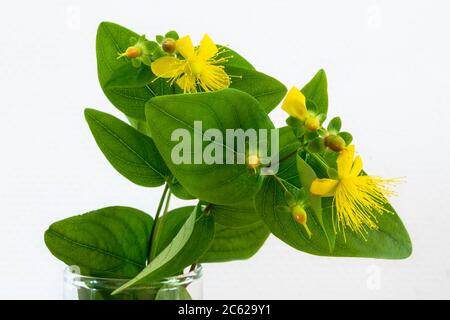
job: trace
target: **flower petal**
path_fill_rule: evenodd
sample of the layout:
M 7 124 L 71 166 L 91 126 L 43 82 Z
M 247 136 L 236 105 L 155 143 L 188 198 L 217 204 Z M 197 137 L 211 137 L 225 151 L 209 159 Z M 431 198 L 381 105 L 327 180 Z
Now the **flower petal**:
M 158 59 L 151 64 L 151 69 L 154 74 L 158 77 L 167 78 L 172 78 L 179 75 L 183 69 L 184 62 L 174 57 L 169 56 L 165 56 Z
M 343 178 L 344 177 L 348 177 L 350 174 L 351 169 L 353 164 L 353 160 L 355 151 L 355 147 L 354 145 L 350 145 L 340 152 L 340 153 L 337 159 L 337 166 L 339 177 Z
M 350 172 L 350 176 L 354 176 L 355 177 L 359 175 L 362 170 L 363 166 L 362 158 L 358 155 L 355 159 L 353 163 L 353 164 L 352 168 Z
M 190 36 L 185 36 L 176 41 L 176 49 L 186 60 L 195 56 L 195 50 L 191 39 Z
M 212 65 L 206 65 L 199 76 L 199 80 L 200 84 L 205 91 L 214 91 L 230 87 L 230 78 L 223 68 L 218 66 Z
M 339 182 L 338 180 L 328 179 L 315 179 L 312 183 L 310 188 L 310 192 L 314 195 L 325 197 L 329 197 L 334 195 L 337 186 Z
M 200 45 L 198 51 L 198 56 L 203 59 L 207 60 L 212 58 L 218 53 L 218 49 L 211 38 L 206 33 L 200 43 Z
M 308 114 L 306 106 L 306 97 L 302 94 L 300 90 L 295 87 L 292 87 L 286 96 L 283 103 L 282 108 L 285 111 L 290 115 L 300 120 L 304 120 Z

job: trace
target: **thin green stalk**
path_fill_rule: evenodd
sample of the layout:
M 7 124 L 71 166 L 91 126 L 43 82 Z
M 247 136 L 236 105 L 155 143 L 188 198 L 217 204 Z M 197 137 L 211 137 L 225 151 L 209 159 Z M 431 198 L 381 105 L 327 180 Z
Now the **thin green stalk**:
M 163 227 L 164 222 L 163 218 L 168 211 L 171 195 L 172 194 L 170 190 L 169 191 L 167 195 L 167 196 L 164 210 L 162 214 L 159 219 L 155 222 L 156 225 L 154 233 L 154 238 L 151 245 L 152 247 L 149 257 L 149 261 L 154 259 L 156 255 L 156 251 L 158 247 L 158 244 L 161 231 Z
M 165 200 L 166 199 L 166 195 L 169 190 L 169 184 L 167 183 L 166 182 L 164 190 L 159 203 L 157 211 L 155 216 L 150 234 L 149 252 L 148 259 L 148 263 L 152 260 L 154 253 L 155 248 L 154 248 L 153 244 L 155 239 L 156 229 L 161 211 Z

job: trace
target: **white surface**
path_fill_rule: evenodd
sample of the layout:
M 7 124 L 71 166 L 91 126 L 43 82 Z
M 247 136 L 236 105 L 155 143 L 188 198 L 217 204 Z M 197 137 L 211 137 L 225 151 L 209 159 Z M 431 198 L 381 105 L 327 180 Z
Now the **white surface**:
M 342 116 L 345 129 L 352 132 L 368 171 L 388 177 L 406 176 L 407 180 L 394 203 L 410 232 L 414 246 L 413 257 L 404 261 L 320 258 L 297 252 L 272 236 L 253 260 L 206 266 L 205 298 L 287 298 L 450 298 L 450 215 L 449 134 L 447 128 L 450 112 L 450 48 L 448 39 L 450 2 L 446 1 L 379 1 L 374 0 L 326 1 L 211 1 L 18 1 L 3 3 L 0 13 L 1 40 L 0 45 L 0 135 L 2 146 L 0 161 L 0 199 L 1 203 L 0 252 L 1 298 L 61 299 L 61 280 L 63 265 L 50 255 L 43 243 L 43 232 L 52 221 L 108 205 L 130 205 L 150 212 L 157 206 L 158 192 L 133 185 L 116 173 L 97 148 L 83 117 L 83 107 L 93 107 L 116 115 L 120 115 L 104 96 L 97 82 L 94 42 L 97 25 L 104 20 L 114 21 L 142 33 L 153 35 L 173 28 L 198 40 L 206 31 L 219 43 L 227 44 L 250 60 L 258 69 L 279 79 L 288 86 L 304 84 L 321 66 L 326 70 L 329 78 L 330 114 Z M 271 116 L 278 125 L 282 125 L 285 114 L 277 109 Z

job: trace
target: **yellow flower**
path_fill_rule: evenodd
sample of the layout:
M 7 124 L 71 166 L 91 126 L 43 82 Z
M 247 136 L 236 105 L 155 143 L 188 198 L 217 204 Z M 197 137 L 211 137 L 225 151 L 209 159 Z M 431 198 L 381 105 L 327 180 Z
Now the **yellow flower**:
M 314 131 L 320 128 L 320 121 L 315 115 L 308 112 L 306 105 L 306 98 L 300 90 L 294 86 L 290 90 L 283 101 L 282 108 L 285 111 L 290 115 L 304 122 L 306 128 L 310 131 Z
M 336 208 L 338 224 L 338 228 L 344 231 L 347 227 L 351 230 L 365 237 L 368 229 L 377 229 L 375 212 L 381 214 L 389 211 L 384 207 L 387 202 L 385 197 L 395 194 L 389 189 L 389 185 L 398 182 L 398 180 L 392 179 L 387 180 L 379 177 L 360 175 L 363 166 L 361 157 L 357 156 L 354 160 L 355 147 L 352 145 L 340 152 L 337 162 L 338 179 L 315 179 L 312 184 L 310 190 L 312 194 L 324 197 L 329 197 L 334 196 L 333 204 Z
M 158 59 L 151 64 L 152 72 L 159 78 L 169 78 L 172 85 L 175 81 L 178 86 L 182 88 L 184 93 L 190 93 L 197 92 L 198 85 L 205 91 L 213 91 L 229 87 L 231 82 L 229 77 L 224 70 L 224 66 L 218 65 L 220 63 L 226 61 L 226 58 L 218 58 L 219 50 L 210 37 L 206 33 L 199 46 L 195 49 L 189 36 L 178 39 L 175 44 L 176 50 L 184 59 L 179 59 L 173 56 L 165 56 Z

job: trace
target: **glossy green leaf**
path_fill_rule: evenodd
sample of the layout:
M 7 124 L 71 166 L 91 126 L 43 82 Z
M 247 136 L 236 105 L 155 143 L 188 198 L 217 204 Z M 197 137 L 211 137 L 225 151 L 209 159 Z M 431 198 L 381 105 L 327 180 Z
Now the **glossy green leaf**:
M 256 222 L 260 221 L 260 218 L 256 211 L 254 206 L 254 202 L 253 197 L 249 199 L 232 205 L 212 205 L 210 212 L 213 215 L 216 222 L 224 226 L 233 227 L 235 228 L 253 224 Z
M 233 228 L 221 225 L 216 223 L 216 230 L 213 242 L 204 255 L 200 258 L 200 262 L 222 262 L 247 259 L 253 256 L 262 246 L 270 234 L 269 230 L 262 221 L 260 221 L 255 223 L 237 228 Z
M 341 128 L 342 124 L 340 117 L 333 117 L 335 118 L 331 119 L 327 127 L 327 129 L 330 133 L 334 134 L 338 134 Z
M 353 139 L 352 135 L 348 132 L 339 132 L 338 136 L 339 135 L 342 139 L 343 138 L 346 144 L 346 145 L 350 145 Z
M 176 40 L 180 39 L 179 38 L 179 36 L 177 32 L 172 30 L 173 31 L 170 31 L 165 34 L 165 38 L 170 38 Z
M 98 26 L 96 41 L 97 65 L 98 76 L 100 84 L 105 94 L 114 106 L 127 115 L 135 119 L 145 119 L 145 103 L 152 97 L 157 94 L 148 86 L 128 88 L 115 88 L 107 89 L 106 85 L 116 70 L 123 68 L 131 70 L 136 68 L 133 67 L 128 59 L 117 59 L 118 53 L 124 52 L 129 45 L 129 41 L 131 37 L 139 38 L 139 35 L 128 29 L 114 23 L 108 22 L 103 22 Z M 145 69 L 145 66 L 140 67 Z
M 77 265 L 84 276 L 120 278 L 130 278 L 135 276 L 145 267 L 148 250 L 149 235 L 153 220 L 150 216 L 136 209 L 118 206 L 105 208 L 69 218 L 53 223 L 45 233 L 45 243 L 53 255 L 68 265 Z
M 146 65 L 141 65 L 139 68 L 133 67 L 131 63 L 127 63 L 119 67 L 112 72 L 110 77 L 105 83 L 103 87 L 107 90 L 126 88 L 132 88 L 141 87 L 146 85 L 150 85 L 156 78 L 156 77 L 151 71 L 150 67 Z
M 238 143 L 232 149 L 225 144 L 226 129 L 256 129 L 272 129 L 273 125 L 268 117 L 257 101 L 249 95 L 235 89 L 226 89 L 216 92 L 158 97 L 151 99 L 147 105 L 147 119 L 155 142 L 162 156 L 171 171 L 189 193 L 198 198 L 216 204 L 233 204 L 252 197 L 258 191 L 262 179 L 260 175 L 255 173 L 244 164 L 226 165 L 226 152 L 232 152 L 232 156 L 236 156 Z M 175 164 L 172 160 L 172 152 L 175 146 L 179 145 L 181 141 L 171 141 L 172 133 L 178 129 L 184 129 L 191 141 L 198 140 L 203 146 L 196 154 L 195 143 L 187 143 L 189 149 L 184 153 L 188 156 L 190 163 Z M 223 164 L 218 163 L 208 164 L 203 161 L 202 152 L 208 144 L 224 151 L 221 158 Z M 209 129 L 217 129 L 223 137 L 224 141 L 201 141 L 201 136 Z M 202 121 L 202 132 L 194 132 L 194 121 Z M 195 165 L 195 156 L 202 162 Z
M 256 98 L 267 113 L 273 110 L 278 105 L 285 95 L 287 91 L 286 87 L 279 81 L 269 76 L 254 70 L 235 67 L 228 66 L 224 69 L 228 74 L 233 76 L 232 79 L 231 88 L 237 89 L 245 92 Z
M 127 117 L 128 120 L 131 126 L 143 134 L 147 136 L 151 137 L 150 129 L 148 127 L 147 122 L 143 120 L 139 120 L 129 117 Z
M 170 173 L 151 138 L 142 134 L 124 122 L 108 114 L 92 109 L 85 109 L 85 116 L 94 137 L 99 147 L 107 159 L 118 172 L 131 181 L 142 186 L 153 187 L 161 185 L 165 182 L 165 179 Z
M 183 226 L 191 215 L 196 206 L 186 206 L 171 210 L 162 216 L 160 222 L 160 231 L 158 234 L 157 245 L 155 251 L 157 255 L 165 249 L 171 242 L 178 233 Z
M 328 89 L 327 80 L 326 76 L 325 71 L 321 69 L 316 74 L 301 90 L 301 91 L 305 96 L 307 100 L 309 99 L 313 101 L 317 108 L 318 113 L 327 114 L 328 108 Z
M 201 212 L 200 206 L 196 206 L 192 211 L 190 215 L 178 232 L 171 241 L 137 276 L 115 291 L 114 294 L 122 291 L 127 288 L 131 287 L 138 284 L 146 283 L 166 277 L 177 273 L 198 260 L 199 257 L 203 255 L 209 247 L 214 237 L 214 221 L 211 215 L 206 215 Z
M 341 233 L 337 234 L 335 249 L 333 253 L 334 256 L 351 257 L 361 257 L 387 259 L 403 259 L 409 257 L 412 252 L 412 245 L 409 235 L 400 218 L 390 204 L 384 207 L 391 212 L 381 214 L 375 213 L 377 220 L 378 230 L 370 230 L 366 236 L 366 241 L 361 236 L 350 231 L 345 232 L 345 236 Z M 324 207 L 324 214 L 331 214 L 331 207 Z
M 169 184 L 171 192 L 178 198 L 185 200 L 189 200 L 196 199 L 196 197 L 192 195 L 188 192 L 187 191 L 175 177 L 173 177 Z
M 252 215 L 253 223 L 249 224 L 245 221 L 246 225 L 230 227 L 222 225 L 218 223 L 215 224 L 215 233 L 214 238 L 209 248 L 199 260 L 199 262 L 222 262 L 236 260 L 247 259 L 256 253 L 266 240 L 270 232 L 261 220 L 259 216 Z M 157 252 L 162 251 L 179 231 L 195 207 L 191 206 L 174 209 L 162 217 L 162 231 L 159 236 Z M 217 216 L 212 209 L 217 205 L 213 205 L 210 212 L 216 222 Z
M 280 164 L 279 169 L 277 175 L 289 183 L 294 184 L 298 182 L 298 177 L 296 161 L 296 157 L 297 151 L 300 146 L 300 144 L 293 131 L 291 127 L 286 126 L 279 129 L 279 158 Z

